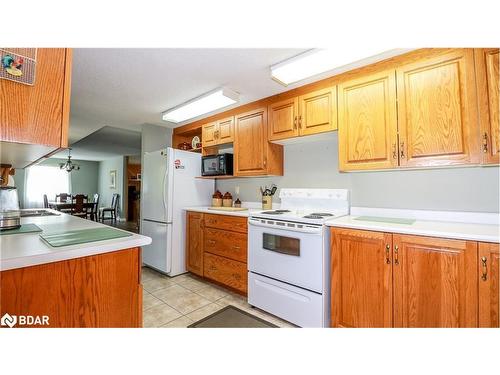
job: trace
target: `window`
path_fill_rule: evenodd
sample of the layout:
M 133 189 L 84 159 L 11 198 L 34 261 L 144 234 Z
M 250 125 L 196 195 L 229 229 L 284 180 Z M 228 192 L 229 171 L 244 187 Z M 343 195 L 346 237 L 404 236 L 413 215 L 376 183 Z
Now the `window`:
M 38 208 L 43 207 L 43 195 L 46 194 L 49 201 L 55 200 L 56 194 L 65 193 L 70 193 L 69 185 L 70 187 L 70 173 L 55 166 L 34 166 L 26 169 L 26 178 L 25 191 L 24 208 Z

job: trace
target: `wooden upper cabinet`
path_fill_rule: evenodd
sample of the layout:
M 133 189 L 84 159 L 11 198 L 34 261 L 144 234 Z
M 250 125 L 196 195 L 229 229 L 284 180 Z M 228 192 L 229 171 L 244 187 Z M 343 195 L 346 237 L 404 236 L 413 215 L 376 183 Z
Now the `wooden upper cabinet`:
M 331 235 L 331 323 L 332 327 L 392 327 L 393 322 L 392 285 L 392 234 L 348 229 L 331 228 Z
M 294 137 L 298 135 L 298 98 L 296 97 L 274 103 L 268 106 L 269 136 L 269 140 L 279 140 Z
M 500 245 L 491 243 L 479 243 L 479 260 L 478 264 L 479 286 L 479 327 L 491 327 L 500 328 Z
M 316 134 L 328 131 L 332 131 L 337 129 L 337 86 L 333 88 L 329 88 L 312 92 L 301 96 L 298 98 L 299 110 L 299 116 L 298 120 L 299 134 L 302 136 Z
M 479 107 L 480 129 L 482 164 L 500 163 L 500 118 L 499 114 L 500 98 L 499 75 L 499 48 L 489 48 L 487 49 L 474 49 L 475 56 L 477 89 Z
M 479 163 L 479 149 L 476 94 L 473 49 L 460 49 L 435 57 L 421 59 L 413 63 L 402 65 L 396 69 L 397 75 L 399 139 L 399 149 L 400 165 L 409 167 L 424 166 L 436 166 L 473 163 Z
M 70 101 L 71 77 L 71 64 L 72 56 L 71 49 L 53 48 L 37 48 L 36 69 L 34 85 L 28 85 L 3 79 L 0 82 L 0 140 L 9 142 L 44 145 L 58 147 L 68 147 L 68 132 Z
M 203 213 L 192 212 L 188 211 L 186 215 L 186 223 L 187 227 L 186 234 L 186 266 L 187 270 L 202 277 L 203 275 Z
M 217 144 L 216 132 L 217 130 L 217 122 L 212 122 L 202 126 L 202 146 L 204 147 L 213 146 Z
M 281 145 L 272 144 L 268 142 L 267 131 L 267 108 L 262 108 L 253 111 L 238 115 L 235 118 L 234 165 L 234 174 L 238 176 L 273 175 L 283 175 L 283 150 Z
M 338 84 L 338 117 L 339 169 L 343 171 L 393 168 L 398 166 L 397 139 L 396 92 L 396 86 L 394 69 L 361 77 Z
M 291 98 L 272 103 L 268 107 L 269 135 L 269 140 L 274 141 L 301 136 L 305 136 L 330 131 L 337 129 L 337 87 L 314 91 L 297 97 Z
M 426 237 L 394 234 L 393 240 L 394 312 L 394 327 L 477 327 L 478 298 L 477 263 L 478 247 L 477 242 Z
M 230 143 L 234 141 L 234 116 L 230 116 L 232 117 L 225 118 L 217 121 L 217 143 L 220 144 Z

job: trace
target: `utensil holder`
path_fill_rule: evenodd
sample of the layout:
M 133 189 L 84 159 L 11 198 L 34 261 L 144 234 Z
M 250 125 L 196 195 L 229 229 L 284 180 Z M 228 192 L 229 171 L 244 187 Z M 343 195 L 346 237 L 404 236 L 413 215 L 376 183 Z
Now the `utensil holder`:
M 262 196 L 262 209 L 265 210 L 271 210 L 272 208 L 272 196 Z

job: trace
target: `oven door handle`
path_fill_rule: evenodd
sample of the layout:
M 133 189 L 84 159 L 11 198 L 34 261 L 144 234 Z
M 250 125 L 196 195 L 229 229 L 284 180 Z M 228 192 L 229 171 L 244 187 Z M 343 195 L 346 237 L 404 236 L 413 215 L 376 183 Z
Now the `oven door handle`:
M 298 224 L 304 226 L 301 228 L 296 227 L 298 226 L 290 227 L 286 225 L 286 222 L 284 226 L 279 225 L 266 223 L 262 223 L 260 219 L 249 218 L 248 224 L 252 226 L 256 226 L 271 229 L 278 229 L 286 231 L 295 232 L 305 233 L 309 234 L 322 235 L 323 230 L 323 226 L 313 226 L 306 224 Z

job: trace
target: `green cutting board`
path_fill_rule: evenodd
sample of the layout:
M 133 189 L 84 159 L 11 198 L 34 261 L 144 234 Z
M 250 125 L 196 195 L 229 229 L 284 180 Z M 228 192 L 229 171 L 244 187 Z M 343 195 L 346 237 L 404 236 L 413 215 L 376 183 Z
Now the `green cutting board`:
M 40 237 L 52 247 L 59 247 L 99 241 L 132 236 L 132 233 L 122 231 L 107 227 L 105 228 L 96 228 L 79 230 L 75 230 L 57 233 L 45 234 L 40 234 Z
M 383 217 L 365 216 L 360 216 L 355 218 L 354 219 L 354 220 L 365 221 L 380 222 L 385 223 L 389 223 L 404 224 L 409 225 L 414 224 L 416 220 L 412 219 L 396 218 Z
M 20 228 L 14 229 L 4 230 L 0 231 L 0 235 L 20 234 L 25 233 L 40 232 L 43 230 L 34 224 L 22 224 Z

